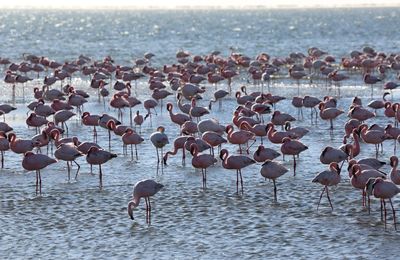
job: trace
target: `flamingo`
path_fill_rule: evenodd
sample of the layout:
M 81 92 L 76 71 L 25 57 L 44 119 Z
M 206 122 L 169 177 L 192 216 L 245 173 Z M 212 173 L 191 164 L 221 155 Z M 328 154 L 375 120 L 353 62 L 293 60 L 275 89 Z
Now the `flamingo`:
M 345 112 L 343 111 L 333 107 L 326 107 L 326 104 L 321 102 L 319 105 L 320 113 L 319 112 L 321 119 L 330 121 L 330 130 L 332 134 L 333 128 L 333 119 L 334 119 Z
M 329 170 L 326 170 L 321 172 L 316 175 L 312 181 L 314 183 L 318 183 L 324 186 L 324 187 L 320 195 L 320 196 L 317 207 L 317 212 L 318 210 L 323 193 L 326 191 L 327 197 L 331 208 L 333 211 L 333 208 L 329 194 L 328 186 L 334 186 L 340 183 L 341 178 L 340 177 L 340 168 L 337 162 L 331 162 L 329 165 Z
M 1 131 L 0 132 L 0 142 L 1 160 L 1 165 L 3 169 L 4 167 L 4 155 L 5 151 L 9 150 L 10 149 L 10 145 L 9 141 L 5 132 Z
M 122 136 L 122 140 L 125 148 L 124 151 L 127 152 L 126 150 L 127 150 L 126 146 L 129 145 L 131 146 L 131 158 L 133 161 L 133 152 L 132 145 L 135 145 L 135 150 L 136 160 L 138 160 L 137 145 L 143 142 L 144 140 L 141 136 L 136 133 L 133 129 L 129 128 L 128 128 Z
M 63 130 L 64 129 L 64 125 L 68 136 L 68 127 L 66 123 L 66 121 L 67 121 L 76 114 L 68 110 L 59 110 L 61 111 L 57 111 L 54 115 L 54 122 L 57 126 L 60 122 Z
M 103 187 L 102 176 L 102 172 L 101 165 L 112 159 L 117 157 L 117 155 L 101 149 L 95 146 L 91 146 L 93 147 L 90 147 L 87 153 L 86 160 L 90 165 L 99 165 L 99 185 L 100 191 Z
M 150 197 L 153 196 L 160 190 L 165 186 L 155 181 L 150 179 L 146 179 L 138 182 L 134 185 L 133 192 L 133 196 L 132 200 L 128 203 L 128 207 L 127 208 L 129 217 L 133 220 L 134 220 L 133 214 L 133 210 L 137 207 L 139 206 L 140 200 L 142 197 L 145 199 L 146 205 L 146 222 L 150 224 L 151 208 Z
M 157 129 L 157 131 L 151 134 L 150 139 L 150 140 L 155 148 L 156 148 L 157 158 L 157 173 L 158 171 L 158 167 L 160 163 L 160 156 L 158 150 L 160 148 L 161 158 L 163 158 L 163 147 L 167 144 L 169 143 L 168 136 L 163 132 L 165 132 L 165 128 L 163 126 L 159 126 Z M 163 172 L 163 164 L 161 164 L 161 169 Z
M 358 164 L 354 164 L 350 169 L 349 174 L 351 174 L 350 182 L 352 186 L 358 189 L 362 189 L 362 205 L 366 207 L 366 194 L 365 187 L 367 183 L 370 178 L 375 178 L 379 177 L 386 178 L 386 175 L 374 169 L 368 169 L 362 170 L 362 167 Z M 368 213 L 370 209 L 368 202 Z M 368 196 L 368 200 L 369 202 L 369 198 Z
M 397 156 L 391 156 L 390 159 L 390 165 L 392 168 L 390 174 L 390 178 L 393 183 L 397 185 L 400 185 L 400 171 L 397 169 L 399 161 Z
M 294 169 L 294 177 L 296 174 L 296 160 L 295 155 L 299 155 L 302 152 L 308 149 L 309 148 L 299 141 L 290 139 L 289 137 L 286 137 L 282 139 L 281 151 L 283 155 L 293 155 L 293 159 L 294 161 L 293 165 Z
M 384 219 L 385 229 L 386 231 L 387 217 L 386 204 L 385 200 L 388 199 L 392 209 L 393 217 L 393 221 L 395 229 L 396 230 L 397 230 L 396 223 L 396 219 L 395 210 L 393 206 L 392 201 L 391 199 L 400 192 L 400 188 L 395 184 L 392 182 L 383 179 L 379 177 L 375 178 L 370 178 L 366 184 L 366 190 L 371 189 L 372 189 L 371 193 L 377 198 L 381 199 L 381 207 L 383 203 L 384 215 Z
M 213 155 L 207 154 L 199 154 L 199 150 L 197 145 L 196 143 L 192 143 L 190 147 L 190 152 L 192 155 L 192 166 L 196 168 L 200 168 L 202 171 L 203 189 L 207 188 L 206 187 L 207 169 L 207 168 L 211 166 L 217 162 L 217 158 L 216 160 Z
M 191 107 L 189 113 L 190 116 L 196 118 L 198 123 L 200 120 L 201 116 L 203 116 L 210 113 L 207 108 L 203 107 L 196 106 L 196 99 L 192 98 L 191 103 Z
M 248 143 L 249 140 L 254 140 L 255 143 L 255 136 L 252 132 L 244 130 L 234 131 L 234 129 L 232 125 L 228 125 L 227 127 L 226 125 L 227 140 L 232 144 L 238 144 L 239 146 L 239 152 L 242 153 L 242 150 L 241 145 L 247 143 Z M 249 153 L 249 145 L 246 151 L 247 153 L 248 155 Z
M 82 119 L 82 124 L 88 126 L 93 126 L 93 141 L 96 142 L 97 142 L 97 133 L 96 126 L 99 126 L 99 122 L 100 116 L 98 115 L 92 115 L 88 112 L 84 112 L 81 117 Z
M 272 179 L 274 186 L 274 201 L 277 202 L 277 196 L 276 179 L 288 172 L 288 169 L 282 165 L 276 162 L 275 162 L 268 159 L 263 163 L 261 170 L 260 171 L 261 175 L 265 178 Z
M 80 169 L 80 165 L 76 162 L 76 159 L 83 155 L 73 144 L 69 143 L 63 143 L 58 146 L 58 147 L 54 153 L 54 155 L 58 160 L 62 160 L 67 162 L 68 177 L 68 181 L 70 181 L 70 163 L 74 162 L 77 166 L 78 167 L 75 176 L 75 180 L 77 180 L 77 177 Z
M 210 111 L 212 107 L 212 103 L 219 102 L 219 107 L 221 110 L 222 104 L 222 99 L 230 93 L 224 90 L 220 89 L 221 90 L 218 90 L 213 93 L 214 97 L 214 99 L 211 99 L 208 107 Z
M 201 138 L 209 144 L 212 148 L 212 155 L 214 155 L 214 147 L 217 146 L 218 146 L 220 150 L 222 144 L 227 142 L 227 140 L 219 134 L 215 132 L 209 131 L 207 131 L 202 134 Z
M 36 172 L 36 196 L 38 192 L 39 191 L 40 196 L 42 193 L 42 183 L 40 170 L 48 166 L 49 165 L 57 162 L 58 161 L 54 159 L 42 154 L 36 154 L 30 151 L 28 151 L 24 153 L 24 157 L 22 163 L 22 167 L 26 170 L 31 171 L 35 170 Z
M 173 104 L 171 103 L 167 103 L 167 107 L 166 105 L 167 111 L 168 111 L 172 122 L 179 125 L 180 126 L 185 123 L 185 122 L 190 121 L 190 117 L 188 115 L 179 113 L 174 114 L 172 111 L 173 107 Z
M 168 165 L 167 164 L 168 155 L 176 155 L 179 149 L 182 149 L 182 165 L 186 164 L 185 163 L 185 149 L 184 145 L 188 138 L 188 136 L 179 136 L 175 139 L 174 140 L 173 145 L 174 147 L 172 151 L 170 151 L 166 152 L 163 158 L 163 161 L 164 165 Z
M 15 134 L 14 133 L 10 133 L 9 135 L 8 133 L 8 139 L 10 146 L 11 151 L 12 151 L 18 154 L 23 154 L 31 150 L 41 144 L 28 139 L 17 139 Z
M 224 149 L 222 149 L 220 153 L 220 159 L 222 160 L 222 164 L 223 168 L 228 169 L 235 169 L 237 174 L 236 187 L 237 185 L 237 193 L 239 193 L 239 178 L 240 176 L 241 190 L 243 194 L 243 181 L 242 176 L 241 169 L 246 167 L 252 164 L 256 163 L 256 161 L 246 156 L 240 155 L 229 155 L 229 154 L 228 150 Z
M 139 126 L 139 133 L 141 133 L 141 125 L 142 125 L 144 121 L 144 117 L 142 115 L 141 116 L 139 111 L 137 111 L 135 116 L 133 120 L 135 124 L 135 129 L 136 131 L 136 126 Z

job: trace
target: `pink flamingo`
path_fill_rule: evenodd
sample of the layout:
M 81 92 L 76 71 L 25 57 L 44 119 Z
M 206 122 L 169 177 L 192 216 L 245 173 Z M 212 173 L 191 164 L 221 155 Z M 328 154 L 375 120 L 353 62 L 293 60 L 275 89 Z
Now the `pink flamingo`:
M 168 136 L 163 132 L 165 132 L 165 128 L 163 126 L 159 126 L 157 129 L 157 131 L 151 134 L 150 139 L 150 140 L 155 148 L 156 148 L 157 158 L 157 173 L 158 171 L 158 167 L 160 163 L 160 156 L 158 151 L 160 148 L 161 158 L 163 158 L 163 147 L 167 144 L 169 143 Z M 163 173 L 163 164 L 161 164 L 161 169 Z
M 293 140 L 288 137 L 286 137 L 282 139 L 281 151 L 283 155 L 293 155 L 293 159 L 294 161 L 293 165 L 294 169 L 294 177 L 296 174 L 296 158 L 295 156 L 308 149 L 308 147 L 304 145 L 304 144 L 297 140 Z
M 42 154 L 36 154 L 30 151 L 26 151 L 28 152 L 25 152 L 24 157 L 22 163 L 22 167 L 26 170 L 31 171 L 35 170 L 36 172 L 36 196 L 38 192 L 38 190 L 40 195 L 41 195 L 42 187 L 42 183 L 40 170 L 48 166 L 49 165 L 57 162 L 58 161 L 54 159 Z
M 383 203 L 384 215 L 384 219 L 385 229 L 386 231 L 387 217 L 386 204 L 385 200 L 388 199 L 391 206 L 393 215 L 393 219 L 395 230 L 397 230 L 396 223 L 396 217 L 394 208 L 391 199 L 400 192 L 400 188 L 393 183 L 389 181 L 385 180 L 380 177 L 378 177 L 374 179 L 370 178 L 366 184 L 366 190 L 370 190 L 372 189 L 371 193 L 377 198 L 381 199 L 381 209 Z
M 254 135 L 260 137 L 261 143 L 262 145 L 263 143 L 263 137 L 267 136 L 268 128 L 266 125 L 262 124 L 256 124 L 252 126 L 246 121 L 243 121 L 240 125 L 240 127 L 239 128 L 244 130 L 252 132 Z
M 372 112 L 360 106 L 353 106 L 348 113 L 348 116 L 351 118 L 357 119 L 362 122 L 371 118 L 375 117 L 375 113 Z
M 368 73 L 363 76 L 364 83 L 371 86 L 371 99 L 373 96 L 373 85 L 376 84 L 376 83 L 381 81 L 382 80 Z
M 166 105 L 167 111 L 168 111 L 172 122 L 179 125 L 180 126 L 186 122 L 186 121 L 190 121 L 190 117 L 189 116 L 185 114 L 179 113 L 174 114 L 172 111 L 173 107 L 173 104 L 171 103 L 167 103 L 167 107 Z
M 131 147 L 131 158 L 133 161 L 133 150 L 132 145 L 135 145 L 135 150 L 136 160 L 138 160 L 137 145 L 143 142 L 144 140 L 141 136 L 136 133 L 133 129 L 129 128 L 128 128 L 122 136 L 122 140 L 124 145 L 124 151 L 126 155 L 127 153 L 127 145 L 130 145 Z
M 305 136 L 305 135 L 309 133 L 309 130 L 307 128 L 299 127 L 291 127 L 291 124 L 288 120 L 285 124 L 284 128 L 286 132 L 288 132 L 290 136 L 297 138 L 295 139 L 300 139 Z
M 367 183 L 370 178 L 375 178 L 379 177 L 386 178 L 386 175 L 374 169 L 368 169 L 362 170 L 362 167 L 358 164 L 354 164 L 350 169 L 349 174 L 351 174 L 350 182 L 352 186 L 358 189 L 362 189 L 362 205 L 366 207 L 366 194 L 365 187 Z M 369 205 L 370 204 L 368 201 L 368 212 L 370 208 Z M 368 196 L 368 200 L 369 202 L 369 198 Z
M 319 115 L 320 114 L 321 119 L 330 121 L 330 127 L 331 133 L 333 130 L 333 119 L 334 119 L 345 112 L 334 107 L 326 108 L 326 104 L 321 102 L 319 106 L 320 111 Z
M 209 131 L 207 131 L 202 134 L 201 138 L 209 144 L 212 148 L 212 155 L 214 155 L 214 147 L 218 146 L 219 150 L 220 150 L 222 144 L 227 142 L 227 140 L 219 134 L 215 132 Z
M 391 137 L 383 132 L 385 131 L 367 129 L 369 128 L 368 127 L 366 124 L 361 124 L 358 129 L 360 133 L 362 140 L 366 143 L 370 144 L 374 144 L 376 149 L 376 158 L 378 155 L 378 149 L 379 151 L 378 145 L 383 143 L 383 141 L 390 138 Z
M 276 179 L 288 172 L 288 169 L 282 165 L 276 162 L 275 162 L 268 159 L 263 163 L 261 170 L 260 171 L 261 175 L 265 178 L 272 179 L 274 186 L 274 201 L 277 202 L 277 194 Z
M 267 160 L 271 160 L 271 161 L 280 156 L 280 153 L 270 148 L 266 148 L 262 145 L 259 145 L 256 151 L 254 152 L 253 157 L 256 162 L 264 162 Z
M 315 119 L 317 120 L 317 112 L 315 106 L 316 106 L 321 103 L 321 100 L 317 98 L 312 96 L 307 96 L 306 94 L 303 99 L 303 106 L 306 108 L 310 108 L 310 113 L 311 113 L 310 117 L 311 119 L 311 123 L 313 123 L 313 116 L 315 110 L 315 115 L 316 115 Z
M 291 115 L 284 113 L 280 113 L 282 112 L 275 110 L 271 118 L 271 122 L 275 125 L 281 125 L 281 126 L 285 125 L 285 123 L 289 121 L 289 122 L 297 120 L 292 116 Z
M 269 141 L 275 144 L 280 144 L 282 143 L 284 138 L 287 137 L 291 138 L 295 138 L 297 136 L 292 136 L 294 135 L 289 132 L 279 131 L 275 130 L 274 125 L 275 124 L 269 123 L 267 125 L 267 136 Z
M 10 145 L 10 149 L 14 152 L 18 154 L 22 154 L 32 150 L 34 148 L 41 144 L 28 139 L 17 139 L 15 134 L 14 133 L 10 133 L 9 135 L 8 133 L 8 140 Z
M 57 126 L 60 122 L 63 130 L 64 129 L 64 125 L 68 136 L 68 127 L 66 123 L 66 121 L 67 121 L 76 114 L 68 110 L 59 110 L 61 111 L 57 111 L 54 115 L 54 122 Z
M 144 117 L 141 115 L 140 114 L 139 110 L 138 112 L 137 110 L 135 117 L 134 116 L 133 120 L 135 124 L 135 129 L 136 131 L 136 126 L 139 126 L 139 133 L 141 133 L 141 125 L 142 125 L 144 121 Z
M 234 131 L 234 129 L 232 125 L 228 125 L 226 126 L 227 140 L 232 144 L 238 144 L 239 146 L 239 152 L 242 153 L 242 150 L 241 145 L 247 143 L 247 145 L 249 140 L 254 140 L 255 143 L 255 140 L 256 142 L 254 133 L 244 130 Z M 249 145 L 246 151 L 247 153 L 248 155 L 249 153 Z
M 210 113 L 207 108 L 203 107 L 196 106 L 196 99 L 192 98 L 191 103 L 191 108 L 189 112 L 189 115 L 194 118 L 196 118 L 199 123 L 200 117 Z
M 302 106 L 303 108 L 303 98 L 301 97 L 296 96 L 292 98 L 292 105 L 297 108 L 298 112 L 298 116 L 297 114 L 298 120 L 300 120 L 300 114 L 303 120 L 304 117 L 303 116 Z
M 192 160 L 192 166 L 196 168 L 200 168 L 202 171 L 203 188 L 205 189 L 206 188 L 207 168 L 216 163 L 218 161 L 212 155 L 208 154 L 199 154 L 198 147 L 196 143 L 192 143 L 190 147 L 190 151 L 193 157 Z
M 322 185 L 324 185 L 324 187 L 320 195 L 320 196 L 317 207 L 317 212 L 318 210 L 323 193 L 326 191 L 327 197 L 331 208 L 333 211 L 333 208 L 329 194 L 328 186 L 334 186 L 340 183 L 341 178 L 340 177 L 340 168 L 337 162 L 331 162 L 329 165 L 329 170 L 326 170 L 321 172 L 317 174 L 312 181 L 314 183 L 318 183 Z
M 76 164 L 78 168 L 76 172 L 75 179 L 76 181 L 80 168 L 80 166 L 75 160 L 79 157 L 83 155 L 73 144 L 69 143 L 63 143 L 65 144 L 60 144 L 54 153 L 54 155 L 58 160 L 62 160 L 67 162 L 68 177 L 68 181 L 70 181 L 70 161 L 72 167 L 72 161 Z
M 175 139 L 174 140 L 173 145 L 174 147 L 172 151 L 170 151 L 166 152 L 163 158 L 163 161 L 164 165 L 168 165 L 167 164 L 168 155 L 176 155 L 179 149 L 182 149 L 182 165 L 186 164 L 185 163 L 185 147 L 184 145 L 188 138 L 188 136 L 179 136 Z
M 218 90 L 216 91 L 215 91 L 213 95 L 214 95 L 214 99 L 211 99 L 208 107 L 210 111 L 212 107 L 212 103 L 214 103 L 218 101 L 219 103 L 219 107 L 221 110 L 222 104 L 222 99 L 230 93 L 224 90 Z
M 0 143 L 1 161 L 1 165 L 3 169 L 4 167 L 4 155 L 5 151 L 9 150 L 10 149 L 10 145 L 9 141 L 5 132 L 1 131 L 0 132 Z
M 35 127 L 36 133 L 38 133 L 40 129 L 40 127 L 48 123 L 49 122 L 45 117 L 37 115 L 36 113 L 32 112 L 28 117 L 26 120 L 26 124 L 31 127 Z
M 102 177 L 102 172 L 101 165 L 105 163 L 111 159 L 117 157 L 117 155 L 104 150 L 97 148 L 99 147 L 91 146 L 89 150 L 86 157 L 86 161 L 91 165 L 99 165 L 99 186 L 100 190 L 101 190 L 103 186 Z
M 133 214 L 133 210 L 137 207 L 139 206 L 140 200 L 142 197 L 145 199 L 146 205 L 146 222 L 150 224 L 151 208 L 150 197 L 153 196 L 160 190 L 164 187 L 162 184 L 158 183 L 155 181 L 150 179 L 146 179 L 138 182 L 134 185 L 133 192 L 133 196 L 132 200 L 128 203 L 128 207 L 127 208 L 129 217 L 133 220 L 134 220 Z
M 152 99 L 148 99 L 143 102 L 144 109 L 145 108 L 147 110 L 147 114 L 146 114 L 144 119 L 147 119 L 145 118 L 150 117 L 150 124 L 152 124 L 152 116 L 151 109 L 153 109 L 155 114 L 157 115 L 155 108 L 158 104 L 158 102 L 156 100 Z
M 99 126 L 99 122 L 100 116 L 98 115 L 92 115 L 88 112 L 84 112 L 81 117 L 82 119 L 82 124 L 88 126 L 93 126 L 93 141 L 96 142 L 97 142 L 97 133 L 96 126 Z
M 397 185 L 400 185 L 400 171 L 397 169 L 399 161 L 397 156 L 391 156 L 390 159 L 390 165 L 392 168 L 390 174 L 390 178 L 393 183 Z
M 333 162 L 339 163 L 340 162 L 347 160 L 347 159 L 349 156 L 350 151 L 344 151 L 340 149 L 334 148 L 330 146 L 326 146 L 322 151 L 320 155 L 320 159 L 321 163 L 325 164 L 329 164 Z
M 222 164 L 223 168 L 228 169 L 235 169 L 237 174 L 236 187 L 237 185 L 237 193 L 239 193 L 239 178 L 240 176 L 241 190 L 243 194 L 243 181 L 242 176 L 241 169 L 246 167 L 252 164 L 256 163 L 256 161 L 246 156 L 240 155 L 229 155 L 229 154 L 228 150 L 224 149 L 222 149 L 220 153 L 220 159 L 222 160 Z

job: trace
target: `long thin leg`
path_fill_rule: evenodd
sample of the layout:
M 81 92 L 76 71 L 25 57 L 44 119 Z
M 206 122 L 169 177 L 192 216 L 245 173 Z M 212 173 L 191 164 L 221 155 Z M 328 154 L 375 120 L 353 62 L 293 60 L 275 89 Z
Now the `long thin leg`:
M 273 180 L 274 190 L 274 201 L 277 202 L 277 193 L 276 180 L 275 179 L 271 179 Z
M 237 170 L 237 179 L 236 183 L 237 187 L 237 193 L 239 193 L 239 187 L 238 189 L 239 185 L 239 170 Z
M 102 175 L 101 164 L 99 164 L 99 185 L 100 191 L 102 189 L 103 185 L 102 179 Z
M 42 183 L 40 170 L 38 170 L 39 178 L 39 194 L 42 195 Z
M 38 176 L 39 178 L 38 173 L 38 172 L 36 169 L 36 178 L 35 193 L 37 197 L 38 191 L 38 187 L 39 183 L 38 179 L 39 181 Z
M 382 199 L 383 203 L 384 213 L 384 223 L 385 229 L 386 231 L 387 221 L 387 216 L 386 203 L 384 199 Z
M 296 160 L 295 155 L 293 155 L 294 163 L 294 177 L 296 174 Z
M 138 155 L 137 146 L 135 143 L 135 150 L 136 160 L 138 160 Z
M 243 188 L 244 190 L 243 185 L 243 180 L 242 176 L 241 169 L 239 169 L 240 180 L 241 184 L 241 190 L 243 194 Z
M 326 188 L 326 192 L 328 200 L 332 210 L 333 212 L 333 208 L 329 194 L 329 191 L 327 186 L 325 186 Z
M 320 203 L 320 202 L 325 191 L 325 185 L 324 188 L 323 188 L 321 193 L 319 199 L 317 206 L 317 211 L 318 211 Z
M 396 222 L 396 218 L 395 211 L 391 200 L 389 197 L 389 201 L 392 209 L 393 217 L 394 225 L 396 231 L 397 229 Z
M 380 209 L 381 217 L 381 221 L 383 221 L 383 203 L 381 198 L 380 201 Z
M 78 168 L 76 172 L 75 179 L 76 181 L 77 179 L 77 177 L 79 173 L 80 167 L 80 166 L 74 159 L 73 161 L 77 166 Z
M 69 161 L 67 161 L 67 165 L 68 177 L 68 183 L 70 180 L 70 168 Z

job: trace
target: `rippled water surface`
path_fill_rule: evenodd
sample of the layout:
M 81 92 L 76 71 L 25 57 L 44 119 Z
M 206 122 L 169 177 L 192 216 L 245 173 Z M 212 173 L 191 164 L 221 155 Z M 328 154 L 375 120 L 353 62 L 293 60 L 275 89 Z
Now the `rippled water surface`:
M 171 157 L 163 174 L 156 174 L 157 157 L 148 137 L 159 124 L 165 125 L 170 141 L 167 150 L 172 149 L 172 141 L 179 133 L 178 128 L 170 122 L 168 114 L 159 108 L 151 127 L 147 120 L 141 132 L 145 142 L 139 146 L 139 161 L 123 156 L 120 137 L 113 136 L 111 150 L 119 156 L 104 165 L 104 191 L 98 191 L 98 174 L 92 175 L 84 157 L 78 160 L 82 167 L 78 182 L 68 183 L 66 179 L 66 164 L 59 162 L 43 170 L 43 197 L 35 197 L 34 172 L 25 172 L 21 166 L 22 157 L 6 152 L 5 169 L 0 171 L 0 259 L 29 258 L 38 259 L 61 258 L 73 259 L 138 258 L 218 259 L 245 258 L 370 258 L 378 255 L 386 259 L 398 258 L 399 236 L 390 223 L 386 232 L 380 219 L 378 202 L 374 200 L 371 216 L 361 207 L 361 193 L 349 185 L 347 172 L 343 172 L 341 184 L 330 190 L 335 211 L 331 212 L 325 197 L 318 213 L 316 208 L 321 186 L 310 182 L 316 173 L 327 168 L 319 162 L 319 153 L 326 144 L 337 147 L 341 144 L 343 133 L 341 127 L 348 118 L 344 115 L 334 122 L 337 127 L 332 136 L 328 132 L 329 123 L 319 120 L 318 125 L 310 125 L 309 111 L 304 111 L 305 119 L 295 122 L 296 126 L 309 127 L 310 133 L 301 140 L 310 148 L 300 156 L 297 175 L 292 176 L 292 158 L 277 158 L 291 171 L 278 180 L 278 203 L 273 203 L 273 184 L 260 177 L 260 163 L 243 169 L 244 195 L 236 195 L 236 172 L 223 169 L 220 161 L 208 170 L 206 191 L 201 188 L 201 172 L 192 169 L 189 158 L 183 167 L 179 156 Z M 69 60 L 83 54 L 99 59 L 109 54 L 119 63 L 127 64 L 147 51 L 155 53 L 154 66 L 174 62 L 174 53 L 181 48 L 196 54 L 205 54 L 217 49 L 227 56 L 230 45 L 251 57 L 264 50 L 274 56 L 283 56 L 292 51 L 306 51 L 309 46 L 316 46 L 339 57 L 367 45 L 386 52 L 397 52 L 400 41 L 396 21 L 400 9 L 334 10 L 210 11 L 81 11 L 0 11 L 0 55 L 18 62 L 24 52 L 47 56 L 60 61 Z M 152 225 L 146 225 L 144 201 L 135 212 L 135 221 L 131 221 L 126 212 L 126 206 L 131 196 L 133 184 L 144 178 L 154 178 L 165 186 L 153 199 Z M 26 138 L 35 134 L 34 129 L 27 129 L 25 122 L 28 102 L 32 101 L 32 88 L 41 84 L 35 80 L 25 87 L 24 97 L 20 86 L 17 87 L 16 110 L 5 117 L 20 138 Z M 353 76 L 343 88 L 338 107 L 347 110 L 354 94 L 360 96 L 366 105 L 370 100 L 370 91 L 360 82 L 360 76 Z M 275 108 L 296 115 L 296 111 L 289 102 L 298 90 L 293 83 L 285 80 L 273 83 L 270 92 L 288 97 Z M 87 78 L 75 77 L 72 82 L 76 87 L 86 89 L 92 94 L 84 110 L 99 114 L 106 112 L 116 115 L 116 111 L 105 108 L 97 100 L 96 93 L 89 89 Z M 226 99 L 222 108 L 214 107 L 209 117 L 218 118 L 222 124 L 229 124 L 236 101 L 233 96 Z M 335 92 L 320 82 L 311 85 L 302 81 L 301 90 L 303 95 L 309 94 L 321 97 Z M 70 135 L 77 135 L 82 141 L 92 141 L 91 129 L 82 127 L 78 118 L 69 121 Z M 1 81 L 1 103 L 10 103 L 10 88 Z M 384 151 L 378 157 L 387 162 L 393 151 L 393 142 L 386 142 Z M 139 82 L 139 99 L 143 101 L 150 96 L 147 90 L 147 84 L 145 80 Z M 99 138 L 101 147 L 108 147 L 108 132 L 100 128 Z M 206 84 L 207 90 L 200 105 L 206 106 L 215 87 Z M 362 156 L 375 156 L 372 147 L 362 143 Z M 379 116 L 372 121 L 384 125 L 391 122 L 386 117 Z M 232 86 L 235 91 L 246 81 L 238 79 Z M 237 146 L 225 145 L 231 153 L 237 152 Z M 380 86 L 376 86 L 376 99 L 381 93 Z M 249 91 L 258 90 L 258 86 L 249 85 Z M 267 146 L 279 150 L 279 146 L 268 143 Z M 394 199 L 394 206 L 399 208 L 400 200 Z M 145 112 L 143 106 L 137 106 L 141 113 Z M 394 92 L 394 100 L 398 100 L 400 96 Z M 175 101 L 171 95 L 167 100 Z M 222 84 L 217 88 L 227 88 Z

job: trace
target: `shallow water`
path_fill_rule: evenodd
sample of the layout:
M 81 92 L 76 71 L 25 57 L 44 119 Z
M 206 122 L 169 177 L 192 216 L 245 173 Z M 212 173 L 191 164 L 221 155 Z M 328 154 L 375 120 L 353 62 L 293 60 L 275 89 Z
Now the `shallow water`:
M 163 124 L 170 139 L 169 150 L 179 129 L 171 123 L 164 107 L 151 125 L 146 121 L 141 132 L 146 141 L 139 146 L 139 161 L 123 156 L 120 137 L 113 136 L 111 150 L 119 156 L 104 165 L 104 191 L 98 191 L 97 167 L 93 176 L 83 156 L 78 161 L 82 166 L 78 182 L 67 183 L 65 162 L 59 162 L 42 171 L 43 185 L 43 197 L 34 197 L 34 172 L 25 172 L 21 166 L 22 157 L 6 152 L 5 169 L 0 171 L 0 259 L 29 258 L 136 258 L 140 259 L 169 258 L 185 259 L 286 257 L 297 258 L 369 258 L 380 255 L 386 259 L 396 259 L 399 235 L 389 220 L 388 230 L 384 231 L 377 201 L 373 201 L 371 216 L 362 208 L 360 192 L 349 185 L 347 172 L 343 171 L 341 184 L 330 190 L 334 211 L 330 210 L 328 202 L 323 198 L 320 210 L 315 211 L 322 186 L 310 182 L 316 173 L 327 168 L 319 162 L 320 151 L 327 145 L 337 147 L 341 144 L 343 132 L 340 128 L 348 118 L 344 114 L 335 121 L 336 128 L 332 137 L 328 131 L 329 123 L 319 120 L 317 125 L 310 125 L 309 111 L 304 110 L 305 119 L 297 121 L 292 125 L 307 127 L 312 131 L 301 140 L 310 148 L 301 154 L 296 177 L 291 171 L 277 180 L 278 190 L 278 203 L 273 203 L 273 184 L 260 176 L 260 163 L 243 169 L 244 195 L 236 195 L 236 172 L 223 169 L 220 161 L 208 170 L 206 191 L 201 188 L 201 172 L 192 168 L 188 156 L 185 167 L 181 165 L 180 155 L 170 158 L 163 174 L 156 174 L 157 157 L 148 137 L 159 124 Z M 150 50 L 160 57 L 154 63 L 171 62 L 176 49 L 182 47 L 200 55 L 219 47 L 227 53 L 227 45 L 240 46 L 245 54 L 253 55 L 265 48 L 273 56 L 285 55 L 293 50 L 305 52 L 308 47 L 314 45 L 339 55 L 368 44 L 386 52 L 397 51 L 396 30 L 388 17 L 398 13 L 399 9 L 358 9 L 339 12 L 326 10 L 311 11 L 225 12 L 185 12 L 178 18 L 175 12 L 94 12 L 0 12 L 2 27 L 0 37 L 9 36 L 15 28 L 15 37 L 5 42 L 0 55 L 16 59 L 24 51 L 47 55 L 56 59 L 72 58 L 82 53 L 98 58 L 110 53 L 117 61 L 126 62 L 131 58 Z M 135 222 L 129 219 L 126 209 L 135 182 L 152 177 L 166 186 L 152 200 L 153 207 L 151 225 L 146 224 L 144 201 L 135 212 Z M 20 138 L 26 138 L 35 134 L 34 129 L 27 129 L 25 122 L 26 104 L 33 100 L 31 90 L 38 82 L 34 81 L 25 87 L 24 99 L 21 88 L 17 87 L 16 110 L 5 117 Z M 354 76 L 342 89 L 338 107 L 347 110 L 354 95 L 361 96 L 365 105 L 370 101 L 370 89 L 361 85 L 359 76 Z M 291 97 L 297 94 L 297 87 L 287 80 L 276 80 L 270 91 L 289 98 L 277 104 L 276 109 L 296 115 L 297 111 L 290 105 Z M 230 123 L 232 112 L 236 105 L 235 98 L 224 99 L 221 111 L 216 104 L 209 117 L 218 118 L 223 125 Z M 302 95 L 311 94 L 321 98 L 335 92 L 320 82 L 311 86 L 305 80 L 300 87 Z M 82 127 L 79 121 L 74 118 L 69 122 L 70 135 L 77 135 L 83 141 L 92 141 L 91 129 Z M 84 109 L 93 113 L 117 113 L 97 101 L 96 93 L 88 89 L 92 95 Z M 393 143 L 387 141 L 379 158 L 387 162 L 393 151 Z M 139 99 L 143 101 L 149 96 L 145 79 L 139 83 Z M 108 132 L 101 128 L 98 132 L 100 146 L 108 148 Z M 2 102 L 10 102 L 10 89 L 1 80 Z M 353 22 L 359 25 L 357 33 L 353 35 L 351 26 L 337 22 L 341 19 L 349 19 L 350 14 Z M 362 143 L 362 154 L 358 157 L 374 156 L 374 148 Z M 87 79 L 74 78 L 73 84 L 79 88 L 89 89 Z M 207 91 L 200 105 L 207 105 L 214 87 L 206 84 Z M 385 125 L 391 121 L 381 115 L 371 122 Z M 285 165 L 292 170 L 292 158 L 279 159 Z M 272 37 L 259 32 L 271 25 Z M 237 146 L 225 145 L 231 153 L 237 152 Z M 233 89 L 237 90 L 244 81 L 234 81 Z M 293 24 L 297 24 L 293 30 L 299 33 L 286 34 Z M 267 146 L 279 150 L 279 146 L 267 142 Z M 258 86 L 249 85 L 249 91 L 259 90 Z M 325 37 L 328 28 L 334 28 L 329 37 Z M 376 98 L 382 93 L 378 86 L 375 90 Z M 196 33 L 187 35 L 192 25 Z M 308 38 L 297 36 L 307 31 Z M 368 14 L 376 17 L 372 21 L 366 18 Z M 82 29 L 77 30 L 76 23 L 82 23 Z M 396 198 L 394 204 L 397 209 L 400 201 Z M 400 96 L 394 92 L 394 100 L 398 100 Z M 380 36 L 368 32 L 380 31 Z M 137 109 L 144 113 L 143 107 L 138 105 Z M 309 20 L 310 27 L 302 26 Z M 175 101 L 171 95 L 166 101 Z M 278 33 L 279 26 L 286 29 Z M 127 30 L 129 35 L 119 34 Z M 28 22 L 21 17 L 30 17 Z M 344 42 L 345 35 L 351 38 Z M 227 88 L 222 84 L 217 88 Z

